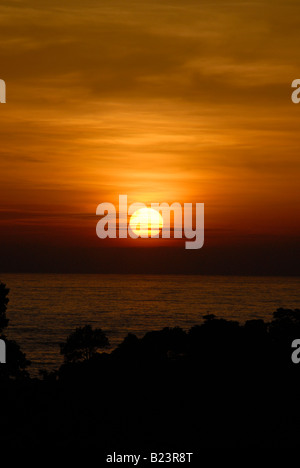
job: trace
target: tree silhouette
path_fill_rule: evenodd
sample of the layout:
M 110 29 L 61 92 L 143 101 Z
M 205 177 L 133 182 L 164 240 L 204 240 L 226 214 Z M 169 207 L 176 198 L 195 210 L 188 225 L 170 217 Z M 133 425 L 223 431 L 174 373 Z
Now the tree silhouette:
M 85 325 L 87 326 L 77 328 L 74 332 L 70 334 L 65 343 L 60 344 L 61 354 L 64 355 L 65 362 L 71 362 L 86 361 L 90 359 L 97 353 L 99 349 L 109 347 L 109 341 L 102 329 L 94 329 L 89 325 Z
M 3 331 L 8 325 L 9 320 L 6 317 L 7 303 L 8 305 L 9 300 L 7 296 L 8 296 L 9 290 L 4 283 L 0 283 L 0 333 L 4 332 Z
M 30 364 L 30 360 L 27 360 L 26 356 L 21 350 L 18 344 L 14 341 L 8 340 L 4 334 L 4 330 L 8 325 L 9 321 L 6 316 L 7 305 L 9 301 L 8 294 L 9 290 L 4 283 L 0 283 L 0 339 L 4 340 L 6 344 L 6 348 L 7 362 L 0 366 L 0 379 L 6 379 L 11 377 L 18 378 L 23 378 L 29 376 L 26 369 Z

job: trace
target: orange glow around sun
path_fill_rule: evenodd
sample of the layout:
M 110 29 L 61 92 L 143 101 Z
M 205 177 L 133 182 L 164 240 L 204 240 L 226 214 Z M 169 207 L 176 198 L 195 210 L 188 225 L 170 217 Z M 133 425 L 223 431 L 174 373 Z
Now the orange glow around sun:
M 146 208 L 141 208 L 136 210 L 133 214 L 130 219 L 130 227 L 133 233 L 143 238 L 159 236 L 159 233 L 163 226 L 163 219 L 160 213 L 154 209 L 144 207 Z

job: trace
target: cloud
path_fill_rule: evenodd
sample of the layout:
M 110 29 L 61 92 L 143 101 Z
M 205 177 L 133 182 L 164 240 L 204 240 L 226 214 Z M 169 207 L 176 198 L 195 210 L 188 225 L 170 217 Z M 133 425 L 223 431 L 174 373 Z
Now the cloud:
M 115 201 L 119 193 L 128 193 L 133 201 L 179 201 L 200 200 L 209 204 L 215 229 L 226 215 L 225 207 L 236 206 L 235 229 L 241 229 L 242 206 L 261 206 L 269 214 L 271 199 L 275 207 L 284 191 L 286 203 L 294 202 L 297 185 L 299 136 L 298 127 L 299 109 L 290 103 L 291 81 L 298 76 L 297 52 L 299 31 L 297 22 L 300 6 L 296 1 L 229 2 L 219 1 L 209 2 L 169 0 L 161 1 L 105 0 L 69 1 L 2 1 L 0 8 L 0 23 L 2 38 L 0 48 L 1 72 L 7 84 L 7 104 L 1 107 L 0 179 L 3 203 L 14 203 L 17 207 L 22 200 L 31 205 L 36 199 L 62 213 L 69 207 L 70 212 L 91 213 L 100 201 Z

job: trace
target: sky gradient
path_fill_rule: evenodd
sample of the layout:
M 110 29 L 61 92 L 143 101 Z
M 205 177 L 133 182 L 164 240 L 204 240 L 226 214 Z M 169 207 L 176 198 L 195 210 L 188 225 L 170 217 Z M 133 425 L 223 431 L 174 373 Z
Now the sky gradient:
M 118 194 L 127 194 L 129 203 L 138 202 L 200 202 L 205 204 L 205 244 L 201 253 L 173 252 L 184 272 L 218 272 L 220 265 L 236 264 L 235 273 L 246 272 L 240 265 L 241 259 L 259 266 L 256 273 L 264 273 L 265 264 L 269 265 L 267 272 L 290 274 L 299 273 L 295 261 L 300 230 L 299 204 L 300 134 L 299 130 L 300 108 L 291 101 L 291 81 L 300 77 L 299 60 L 299 25 L 300 5 L 298 1 L 220 1 L 206 2 L 197 0 L 92 1 L 14 1 L 1 1 L 0 12 L 0 78 L 6 80 L 8 104 L 0 105 L 1 136 L 0 155 L 0 251 L 3 261 L 0 271 L 63 270 L 98 270 L 90 258 L 118 258 L 116 247 L 132 249 L 136 244 L 130 241 L 124 246 L 112 240 L 111 251 L 103 253 L 104 246 L 96 235 L 96 206 L 103 202 L 118 203 Z M 138 254 L 123 252 L 125 258 L 123 272 Z M 158 271 L 164 271 L 164 260 L 156 253 Z M 146 252 L 143 267 L 146 271 L 150 256 Z M 273 266 L 272 252 L 278 259 L 277 269 Z M 155 271 L 155 262 L 152 258 L 149 272 Z M 102 262 L 99 270 L 106 271 Z

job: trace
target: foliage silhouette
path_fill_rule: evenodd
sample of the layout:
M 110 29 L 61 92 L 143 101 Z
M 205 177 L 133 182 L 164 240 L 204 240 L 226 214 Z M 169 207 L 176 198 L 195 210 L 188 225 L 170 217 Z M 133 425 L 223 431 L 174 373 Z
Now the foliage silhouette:
M 70 334 L 65 343 L 60 344 L 61 354 L 64 356 L 65 362 L 73 362 L 86 361 L 90 359 L 97 353 L 99 349 L 107 348 L 109 347 L 109 343 L 108 339 L 102 329 L 94 329 L 94 331 L 90 325 L 84 325 L 86 326 L 77 328 L 74 332 Z
M 21 350 L 18 344 L 14 341 L 7 339 L 6 335 L 4 334 L 4 330 L 7 328 L 9 321 L 6 316 L 7 307 L 9 300 L 8 296 L 9 290 L 4 283 L 0 283 L 0 339 L 4 340 L 6 344 L 6 363 L 0 365 L 0 380 L 6 380 L 12 378 L 20 379 L 30 377 L 26 369 L 31 363 L 26 357 L 26 356 Z
M 176 451 L 180 447 L 198 452 L 200 448 L 215 447 L 289 446 L 299 438 L 300 403 L 297 390 L 300 384 L 300 367 L 291 364 L 291 345 L 290 336 L 297 337 L 299 316 L 297 311 L 277 310 L 269 324 L 261 320 L 249 320 L 242 324 L 235 321 L 218 318 L 212 314 L 203 317 L 203 323 L 185 331 L 177 327 L 148 332 L 141 338 L 131 333 L 109 354 L 95 354 L 90 360 L 79 362 L 66 362 L 59 370 L 56 378 L 69 395 L 77 388 L 77 393 L 73 403 L 78 413 L 78 401 L 82 401 L 81 424 L 88 417 L 90 430 L 84 442 L 96 446 L 100 436 L 104 446 L 112 449 L 128 447 L 135 441 L 137 447 L 147 450 L 151 447 Z M 284 416 L 292 411 L 294 420 L 286 427 Z M 102 431 L 98 425 L 99 417 L 103 422 Z M 87 406 L 82 395 L 86 390 Z M 286 322 L 290 333 L 286 335 Z M 288 436 L 284 434 L 288 426 Z M 81 438 L 86 434 L 81 432 Z
M 2 333 L 4 329 L 8 326 L 9 321 L 6 316 L 7 305 L 9 301 L 8 295 L 9 291 L 5 284 L 1 283 L 0 284 L 0 333 Z
M 1 437 L 2 444 L 26 449 L 44 446 L 49 449 L 64 446 L 75 448 L 95 449 L 100 454 L 131 449 L 131 453 L 144 451 L 173 452 L 184 451 L 200 453 L 202 448 L 215 448 L 292 447 L 298 443 L 300 432 L 300 400 L 298 391 L 300 384 L 300 367 L 291 362 L 291 339 L 300 338 L 300 310 L 278 309 L 269 323 L 262 320 L 248 320 L 244 324 L 219 318 L 211 314 L 203 317 L 203 322 L 187 331 L 177 327 L 148 332 L 142 338 L 131 333 L 110 353 L 97 351 L 108 347 L 108 341 L 103 330 L 94 330 L 89 325 L 75 330 L 62 347 L 66 361 L 57 371 L 44 373 L 44 380 L 32 379 L 11 382 L 1 387 L 6 403 L 2 409 L 3 433 Z

